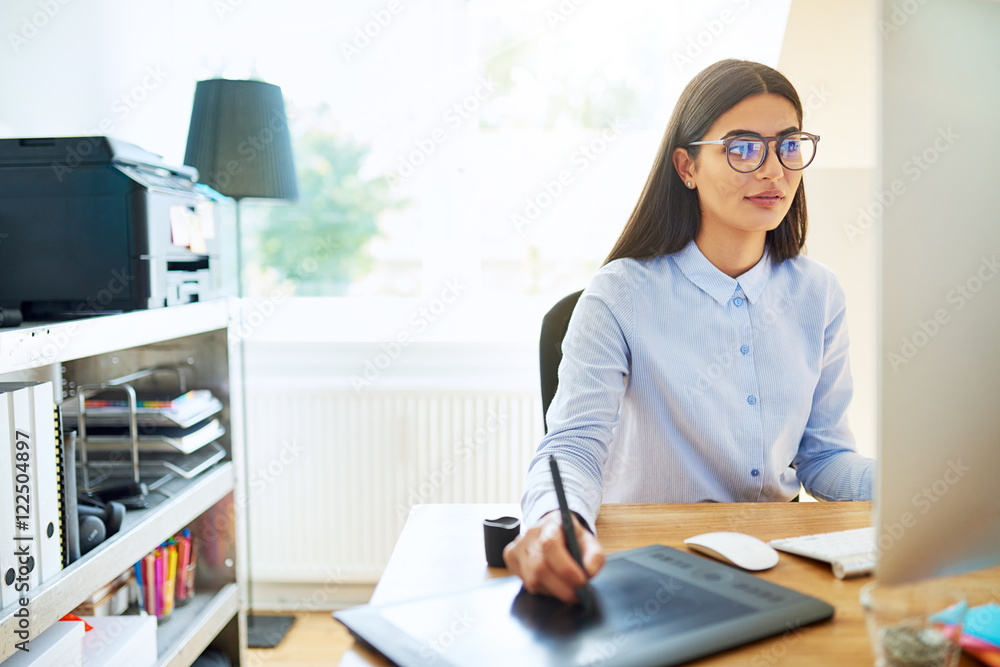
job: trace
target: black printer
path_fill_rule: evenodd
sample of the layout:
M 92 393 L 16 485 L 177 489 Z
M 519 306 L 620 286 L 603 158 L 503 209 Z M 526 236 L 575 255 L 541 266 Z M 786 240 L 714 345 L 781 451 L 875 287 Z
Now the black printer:
M 129 143 L 104 137 L 0 139 L 0 310 L 19 309 L 25 320 L 47 321 L 175 305 L 215 298 L 235 290 L 235 202 L 197 182 L 197 170 L 187 166 L 167 166 L 160 157 Z

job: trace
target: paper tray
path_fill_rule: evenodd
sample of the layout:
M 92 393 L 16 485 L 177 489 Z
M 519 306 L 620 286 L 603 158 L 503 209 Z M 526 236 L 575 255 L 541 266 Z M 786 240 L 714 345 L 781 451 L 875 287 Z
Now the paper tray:
M 139 463 L 139 472 L 155 474 L 172 473 L 187 479 L 194 477 L 226 457 L 226 450 L 216 442 L 212 442 L 192 453 L 186 454 L 178 452 L 150 453 L 145 454 Z M 95 474 L 109 476 L 129 474 L 132 470 L 132 463 L 129 455 L 122 456 L 120 448 L 112 451 L 94 452 L 90 457 L 89 464 Z
M 143 454 L 180 452 L 186 454 L 190 454 L 221 437 L 227 432 L 218 419 L 210 419 L 185 429 L 178 427 L 159 427 L 155 429 L 139 429 L 139 449 Z M 89 452 L 99 452 L 115 450 L 131 450 L 131 440 L 127 427 L 97 427 L 88 428 L 87 446 Z M 113 429 L 115 433 L 94 433 L 95 430 Z
M 202 401 L 195 402 L 178 409 L 150 408 L 139 408 L 136 412 L 137 424 L 141 427 L 158 427 L 169 426 L 190 427 L 220 412 L 223 407 L 222 402 L 214 396 L 209 395 Z M 129 422 L 129 408 L 108 407 L 106 408 L 86 408 L 86 420 L 88 426 L 126 426 Z M 61 404 L 63 417 L 69 427 L 76 427 L 78 423 L 78 403 L 74 400 Z

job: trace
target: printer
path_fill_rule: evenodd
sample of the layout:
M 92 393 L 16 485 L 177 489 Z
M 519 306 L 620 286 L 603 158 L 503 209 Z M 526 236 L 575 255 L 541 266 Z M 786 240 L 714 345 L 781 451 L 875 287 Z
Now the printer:
M 25 320 L 47 321 L 177 305 L 216 298 L 235 291 L 235 202 L 197 182 L 197 170 L 187 166 L 169 166 L 158 156 L 132 144 L 106 137 L 0 139 L 0 312 L 19 312 Z

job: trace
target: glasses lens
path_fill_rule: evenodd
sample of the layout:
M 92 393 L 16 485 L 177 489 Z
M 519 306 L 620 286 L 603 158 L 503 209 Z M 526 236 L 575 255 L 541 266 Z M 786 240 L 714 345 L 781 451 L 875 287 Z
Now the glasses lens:
M 760 138 L 749 136 L 745 137 L 736 137 L 730 144 L 728 152 L 728 160 L 733 169 L 742 172 L 754 171 L 761 163 L 764 152 L 764 143 Z
M 779 149 L 779 159 L 786 168 L 799 171 L 809 165 L 815 156 L 816 144 L 808 134 L 795 134 L 787 135 L 782 139 Z

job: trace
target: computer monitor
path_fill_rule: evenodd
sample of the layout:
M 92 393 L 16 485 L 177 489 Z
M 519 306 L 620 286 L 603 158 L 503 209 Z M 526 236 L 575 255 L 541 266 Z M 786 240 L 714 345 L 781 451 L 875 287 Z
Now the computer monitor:
M 874 198 L 881 208 L 881 409 L 879 461 L 875 509 L 879 554 L 876 577 L 894 583 L 1000 565 L 1000 180 L 1000 3 L 993 0 L 952 0 L 940 3 L 899 3 L 886 0 L 881 3 L 882 59 L 881 94 L 881 181 Z

